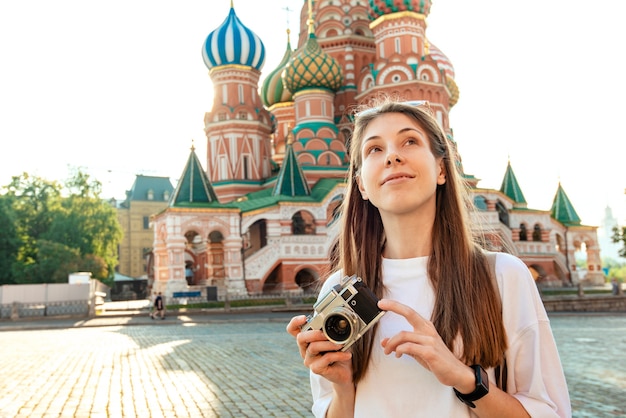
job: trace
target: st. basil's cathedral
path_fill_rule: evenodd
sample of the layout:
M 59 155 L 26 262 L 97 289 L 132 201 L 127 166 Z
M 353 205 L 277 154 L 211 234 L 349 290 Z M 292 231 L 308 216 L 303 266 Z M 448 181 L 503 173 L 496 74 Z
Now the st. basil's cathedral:
M 325 278 L 339 229 L 338 214 L 345 193 L 348 156 L 355 107 L 384 95 L 406 100 L 426 100 L 456 150 L 456 144 L 448 114 L 460 98 L 453 64 L 426 34 L 431 0 L 303 0 L 297 49 L 292 49 L 288 31 L 284 55 L 277 67 L 261 77 L 266 53 L 262 40 L 237 17 L 234 1 L 222 24 L 210 32 L 202 46 L 202 58 L 214 87 L 213 108 L 203 116 L 208 150 L 202 161 L 193 147 L 166 209 L 151 217 L 155 236 L 151 261 L 148 268 L 153 290 L 169 296 L 176 292 L 215 286 L 221 296 L 303 291 Z M 550 211 L 529 208 L 509 162 L 499 190 L 480 188 L 474 175 L 463 173 L 477 209 L 475 223 L 481 227 L 489 249 L 512 252 L 525 262 L 540 286 L 604 283 L 596 227 L 584 226 L 559 182 Z M 583 275 L 578 272 L 574 253 L 583 249 L 586 255 L 587 271 Z

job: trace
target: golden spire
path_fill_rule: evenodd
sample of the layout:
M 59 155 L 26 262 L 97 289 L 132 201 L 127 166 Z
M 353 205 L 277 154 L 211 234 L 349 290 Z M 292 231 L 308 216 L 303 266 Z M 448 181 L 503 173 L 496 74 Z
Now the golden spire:
M 308 0 L 308 17 L 307 21 L 308 27 L 308 31 L 309 35 L 314 34 L 314 24 L 312 8 L 312 0 Z
M 192 139 L 191 151 L 195 151 L 194 139 Z
M 234 0 L 231 0 L 230 5 L 231 9 L 234 8 Z

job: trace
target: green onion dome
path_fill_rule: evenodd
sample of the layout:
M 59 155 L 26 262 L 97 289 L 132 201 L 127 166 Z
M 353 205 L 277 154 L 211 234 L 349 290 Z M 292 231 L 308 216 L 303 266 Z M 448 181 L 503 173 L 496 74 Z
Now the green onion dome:
M 343 79 L 341 69 L 336 60 L 322 50 L 318 43 L 314 34 L 310 32 L 309 37 L 306 43 L 293 57 L 287 65 L 282 74 L 282 78 L 285 86 L 290 92 L 294 94 L 301 90 L 309 88 L 322 88 L 337 92 L 342 85 Z
M 374 20 L 383 15 L 399 12 L 410 11 L 428 16 L 431 6 L 431 0 L 369 0 L 370 10 L 370 17 Z
M 450 93 L 449 104 L 450 107 L 452 107 L 458 102 L 460 94 L 458 86 L 453 78 L 448 78 L 446 84 L 448 89 Z
M 261 98 L 265 106 L 269 107 L 277 103 L 293 101 L 291 92 L 285 87 L 282 78 L 282 74 L 289 61 L 294 53 L 289 40 L 289 30 L 287 30 L 287 47 L 284 56 L 276 68 L 267 75 L 262 85 L 261 92 Z

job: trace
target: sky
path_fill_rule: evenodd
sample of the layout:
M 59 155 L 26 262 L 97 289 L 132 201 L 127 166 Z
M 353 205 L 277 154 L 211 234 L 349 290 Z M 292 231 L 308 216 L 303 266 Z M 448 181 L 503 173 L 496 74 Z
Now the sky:
M 103 183 L 103 197 L 123 199 L 138 174 L 169 177 L 175 187 L 193 144 L 201 161 L 206 165 L 206 138 L 203 131 L 203 116 L 212 106 L 212 84 L 200 53 L 205 37 L 222 23 L 230 9 L 230 0 L 56 0 L 0 1 L 0 142 L 0 187 L 22 172 L 62 182 L 78 167 Z M 459 103 L 450 111 L 450 120 L 466 173 L 481 179 L 479 187 L 499 189 L 509 160 L 530 208 L 548 211 L 560 182 L 585 225 L 600 226 L 608 205 L 620 224 L 626 224 L 625 129 L 626 65 L 626 27 L 622 20 L 626 12 L 626 2 L 613 0 L 545 0 L 540 2 L 433 0 L 426 33 L 429 40 L 444 52 L 453 63 L 460 92 Z M 235 10 L 242 23 L 254 31 L 264 43 L 267 54 L 260 81 L 277 66 L 284 53 L 290 27 L 292 46 L 296 46 L 302 0 L 234 0 Z

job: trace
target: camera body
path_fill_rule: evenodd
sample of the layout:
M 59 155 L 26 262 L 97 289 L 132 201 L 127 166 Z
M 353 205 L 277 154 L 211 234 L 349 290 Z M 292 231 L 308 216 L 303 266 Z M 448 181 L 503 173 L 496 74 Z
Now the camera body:
M 361 278 L 354 275 L 343 279 L 341 284 L 335 286 L 315 303 L 313 313 L 307 317 L 307 322 L 301 327 L 301 331 L 316 330 L 322 330 L 328 339 L 337 344 L 343 344 L 341 351 L 345 351 L 378 321 L 386 313 L 377 307 L 378 299 L 370 289 L 363 283 Z

